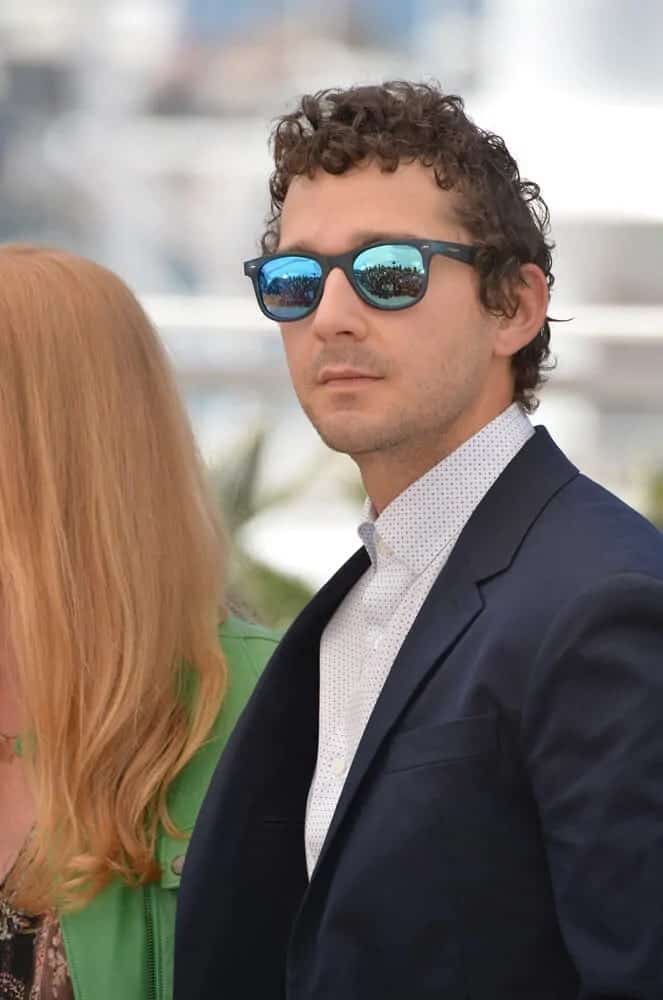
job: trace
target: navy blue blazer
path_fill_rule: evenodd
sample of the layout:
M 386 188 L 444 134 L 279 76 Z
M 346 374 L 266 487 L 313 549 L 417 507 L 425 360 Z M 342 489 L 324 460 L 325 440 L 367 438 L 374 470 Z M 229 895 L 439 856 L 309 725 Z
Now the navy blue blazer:
M 332 612 L 369 564 L 364 549 L 355 554 L 299 615 L 269 663 L 216 771 L 187 854 L 177 919 L 175 989 L 177 1000 L 461 1000 L 661 1000 L 663 996 L 663 537 L 647 521 L 577 471 L 540 427 L 488 493 L 469 521 L 400 650 L 360 743 L 310 885 L 305 868 L 304 818 L 317 749 L 319 639 Z

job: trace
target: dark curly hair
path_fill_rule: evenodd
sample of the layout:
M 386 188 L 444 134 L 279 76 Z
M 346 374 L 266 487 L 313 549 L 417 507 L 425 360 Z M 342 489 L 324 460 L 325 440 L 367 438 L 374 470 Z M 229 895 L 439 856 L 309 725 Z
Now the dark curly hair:
M 293 176 L 305 174 L 311 177 L 317 169 L 340 175 L 363 161 L 374 160 L 385 171 L 394 171 L 400 163 L 418 161 L 433 169 L 440 189 L 460 192 L 459 220 L 480 247 L 475 263 L 480 279 L 481 304 L 497 315 L 514 316 L 518 302 L 515 290 L 520 278 L 520 265 L 531 261 L 541 268 L 551 290 L 555 279 L 551 271 L 553 242 L 549 240 L 549 211 L 537 184 L 522 179 L 516 163 L 501 137 L 479 128 L 467 115 L 461 97 L 444 94 L 437 84 L 394 81 L 379 85 L 326 90 L 302 97 L 295 111 L 278 118 L 272 133 L 275 168 L 270 179 L 271 207 L 262 241 L 263 254 L 277 249 L 283 203 Z M 550 367 L 550 320 L 548 316 L 535 338 L 512 358 L 515 381 L 514 400 L 530 413 L 539 405 L 535 395 Z

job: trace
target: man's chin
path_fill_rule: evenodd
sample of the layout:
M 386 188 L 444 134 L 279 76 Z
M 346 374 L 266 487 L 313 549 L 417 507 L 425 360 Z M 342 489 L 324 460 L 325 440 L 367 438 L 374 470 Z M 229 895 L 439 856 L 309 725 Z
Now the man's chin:
M 349 455 L 355 458 L 359 456 L 383 450 L 390 447 L 390 440 L 382 428 L 379 433 L 373 428 L 357 426 L 348 426 L 349 420 L 344 426 L 340 421 L 336 423 L 320 423 L 316 425 L 317 432 L 323 441 L 331 450 Z

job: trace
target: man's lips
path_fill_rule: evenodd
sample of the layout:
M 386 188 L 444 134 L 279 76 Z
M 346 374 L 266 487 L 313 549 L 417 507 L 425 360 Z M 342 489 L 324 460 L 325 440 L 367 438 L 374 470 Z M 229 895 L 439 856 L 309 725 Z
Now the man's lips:
M 372 373 L 348 367 L 324 367 L 318 375 L 318 382 L 324 385 L 339 382 L 353 382 L 365 380 L 377 381 L 380 377 Z

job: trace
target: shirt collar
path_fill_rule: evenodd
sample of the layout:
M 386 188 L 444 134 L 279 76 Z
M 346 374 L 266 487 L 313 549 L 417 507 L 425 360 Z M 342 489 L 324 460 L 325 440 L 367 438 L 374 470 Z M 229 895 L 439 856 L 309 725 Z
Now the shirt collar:
M 519 404 L 515 403 L 412 484 L 377 516 L 369 497 L 366 501 L 358 532 L 375 568 L 382 551 L 397 558 L 415 574 L 421 573 L 435 557 L 454 544 L 475 509 L 510 462 L 534 433 L 531 422 Z

